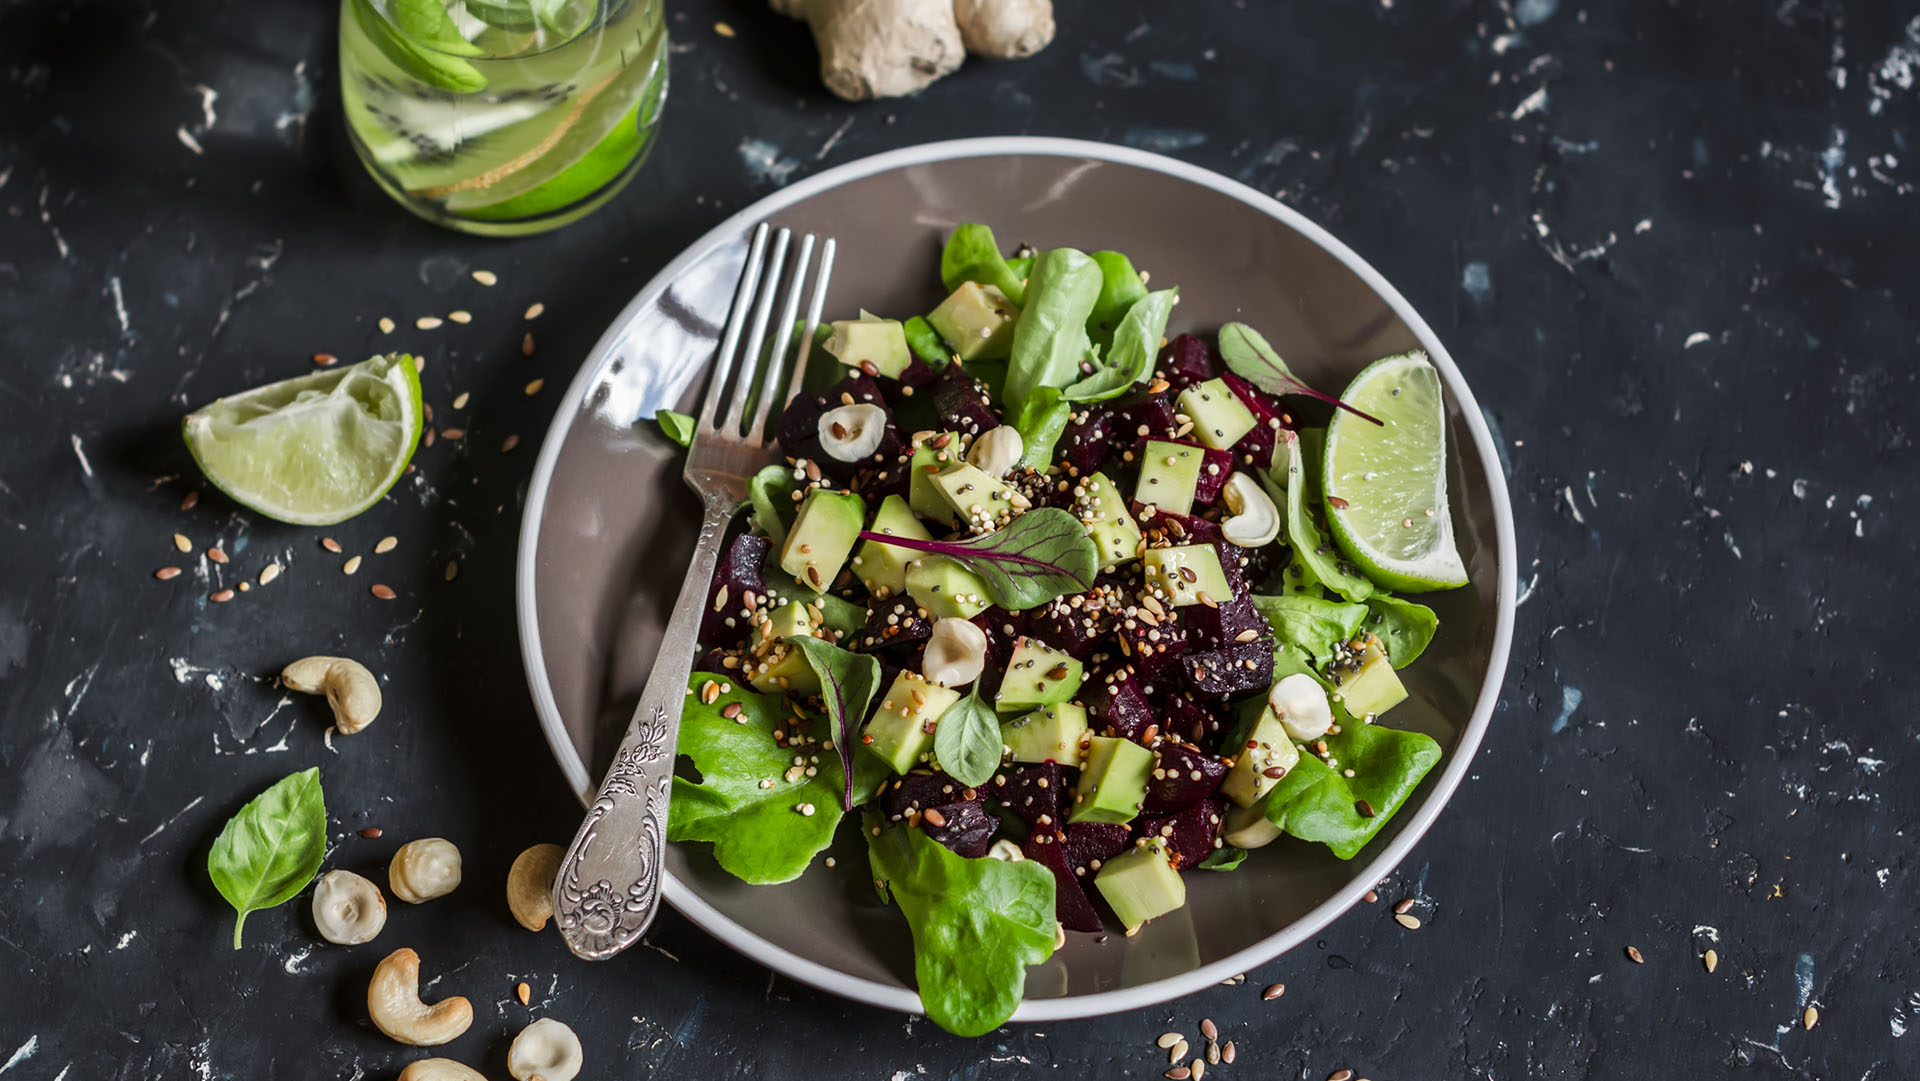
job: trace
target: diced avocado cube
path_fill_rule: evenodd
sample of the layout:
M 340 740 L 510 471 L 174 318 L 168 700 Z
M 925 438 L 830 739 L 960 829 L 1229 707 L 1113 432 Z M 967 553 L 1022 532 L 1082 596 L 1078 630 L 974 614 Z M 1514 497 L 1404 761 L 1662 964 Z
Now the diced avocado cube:
M 798 648 L 783 640 L 776 640 L 765 652 L 747 660 L 745 668 L 749 683 L 763 693 L 791 692 L 804 695 L 816 693 L 820 690 L 819 680 L 806 656 Z
M 799 583 L 816 592 L 829 588 L 843 567 L 865 521 L 865 501 L 853 493 L 817 487 L 806 496 L 782 545 L 780 566 Z
M 1223 379 L 1217 378 L 1191 385 L 1179 395 L 1175 406 L 1194 424 L 1193 435 L 1203 445 L 1217 449 L 1229 449 L 1256 425 L 1255 417 Z
M 990 601 L 984 581 L 952 559 L 944 555 L 922 554 L 908 563 L 905 575 L 905 588 L 917 605 L 926 609 L 934 619 L 953 617 L 968 619 L 989 607 Z
M 759 640 L 768 648 L 781 639 L 796 636 L 814 636 L 814 626 L 811 616 L 802 602 L 790 601 L 776 607 L 768 613 L 765 624 L 758 629 Z
M 909 466 L 909 506 L 919 517 L 952 526 L 957 521 L 954 512 L 933 481 L 933 476 L 950 465 L 962 461 L 960 437 L 957 433 L 947 432 L 916 444 Z
M 1407 691 L 1389 662 L 1376 635 L 1367 634 L 1339 651 L 1327 675 L 1335 688 L 1331 697 L 1340 703 L 1350 716 L 1361 719 L 1382 714 L 1406 699 Z
M 929 682 L 917 673 L 901 671 L 883 696 L 880 705 L 864 729 L 863 742 L 900 774 L 906 774 L 928 753 L 933 743 L 935 727 L 941 715 L 960 698 L 959 693 Z
M 995 709 L 1002 713 L 1027 711 L 1045 706 L 1068 702 L 1080 688 L 1083 678 L 1082 662 L 1033 638 L 1023 636 L 1017 639 L 1003 674 L 1001 686 L 995 697 Z
M 1269 707 L 1264 709 L 1246 739 L 1233 749 L 1234 765 L 1221 785 L 1220 792 L 1242 807 L 1252 806 L 1266 795 L 1299 760 L 1298 748 L 1287 735 L 1277 715 Z
M 1087 710 L 1079 704 L 1067 702 L 1043 707 L 1001 725 L 1001 742 L 1010 750 L 1013 761 L 1032 763 L 1052 761 L 1065 766 L 1077 766 L 1080 760 L 1081 748 L 1088 734 Z
M 1101 570 L 1106 571 L 1137 558 L 1138 548 L 1142 535 L 1117 487 L 1102 473 L 1096 472 L 1078 482 L 1073 511 L 1087 527 L 1095 543 Z
M 1137 816 L 1143 803 L 1155 756 L 1150 750 L 1127 739 L 1117 737 L 1089 736 L 1085 761 L 1079 777 L 1069 822 L 1127 823 Z
M 1106 862 L 1095 877 L 1095 885 L 1131 935 L 1151 919 L 1174 911 L 1184 906 L 1186 899 L 1184 880 L 1172 865 L 1170 852 L 1164 841 L 1148 840 Z
M 962 527 L 971 532 L 989 532 L 1009 522 L 1017 502 L 1023 504 L 1027 501 L 1001 480 L 968 463 L 961 462 L 932 475 L 930 479 L 935 489 L 946 504 L 958 517 Z
M 861 371 L 897 379 L 914 359 L 907 343 L 903 326 L 899 321 L 880 318 L 862 310 L 860 319 L 836 321 L 831 324 L 832 332 L 823 347 L 843 364 Z
M 865 540 L 852 561 L 855 572 L 871 593 L 879 598 L 904 593 L 906 565 L 920 554 L 916 550 Z M 886 496 L 875 513 L 868 532 L 917 540 L 932 540 L 931 535 L 901 496 L 895 494 Z
M 1019 310 L 997 287 L 969 281 L 963 283 L 926 318 L 951 351 L 963 360 L 992 359 L 1008 356 Z
M 1185 444 L 1153 440 L 1146 443 L 1142 455 L 1135 497 L 1137 502 L 1154 506 L 1163 511 L 1184 515 L 1191 514 L 1200 473 L 1206 456 L 1200 449 Z
M 1202 595 L 1216 604 L 1227 603 L 1233 599 L 1233 593 L 1219 562 L 1218 553 L 1213 544 L 1193 544 L 1147 550 L 1142 558 L 1144 576 L 1148 585 L 1157 589 L 1172 605 L 1181 606 L 1203 603 Z

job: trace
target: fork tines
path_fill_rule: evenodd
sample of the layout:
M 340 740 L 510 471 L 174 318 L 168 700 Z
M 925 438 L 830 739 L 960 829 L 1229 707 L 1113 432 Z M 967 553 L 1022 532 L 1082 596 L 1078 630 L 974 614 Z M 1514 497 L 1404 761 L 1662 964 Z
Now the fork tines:
M 756 227 L 699 418 L 699 431 L 761 442 L 766 419 L 776 401 L 783 404 L 800 388 L 822 310 L 835 252 L 835 240 L 829 237 L 823 242 L 804 328 L 794 332 L 802 292 L 817 242 L 814 234 L 803 235 L 795 259 L 787 258 L 793 231 L 783 227 L 773 235 L 773 251 L 768 258 L 769 224 Z M 784 284 L 785 298 L 770 343 L 767 336 L 774 303 Z M 738 346 L 751 308 L 752 319 L 743 351 Z M 797 336 L 798 351 L 789 373 L 787 360 Z M 737 376 L 729 380 L 739 356 L 746 356 Z M 730 390 L 729 404 L 723 413 L 718 406 Z

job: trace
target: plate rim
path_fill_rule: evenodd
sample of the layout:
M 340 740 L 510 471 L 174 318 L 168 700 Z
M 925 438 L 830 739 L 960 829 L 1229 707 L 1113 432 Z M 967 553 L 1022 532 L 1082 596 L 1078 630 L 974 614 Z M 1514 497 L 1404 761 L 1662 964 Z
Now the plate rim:
M 515 563 L 515 610 L 522 660 L 543 734 L 570 787 L 586 806 L 596 786 L 566 732 L 547 676 L 538 629 L 534 580 L 540 524 L 559 452 L 579 413 L 580 404 L 611 358 L 611 349 L 638 314 L 690 266 L 744 235 L 750 226 L 814 195 L 874 174 L 904 167 L 985 156 L 1064 157 L 1136 167 L 1180 179 L 1227 196 L 1292 228 L 1333 256 L 1385 301 L 1425 348 L 1458 404 L 1487 476 L 1495 538 L 1494 625 L 1490 661 L 1457 748 L 1435 782 L 1434 797 L 1415 810 L 1394 840 L 1360 866 L 1353 882 L 1276 934 L 1211 964 L 1135 987 L 1053 998 L 1023 999 L 1010 1021 L 1041 1022 L 1078 1019 L 1159 1004 L 1247 972 L 1304 942 L 1359 902 L 1363 894 L 1400 864 L 1439 817 L 1463 781 L 1491 722 L 1507 668 L 1516 610 L 1516 543 L 1506 479 L 1499 471 L 1500 454 L 1475 396 L 1444 346 L 1419 313 L 1374 267 L 1326 229 L 1272 196 L 1201 166 L 1131 147 L 1086 140 L 1038 136 L 989 136 L 932 142 L 886 151 L 833 167 L 765 195 L 704 232 L 640 288 L 594 345 L 570 384 L 546 432 L 529 482 Z M 924 1014 L 917 991 L 852 976 L 792 953 L 748 931 L 708 904 L 668 870 L 664 873 L 663 898 L 703 931 L 781 975 L 852 1000 L 910 1014 Z

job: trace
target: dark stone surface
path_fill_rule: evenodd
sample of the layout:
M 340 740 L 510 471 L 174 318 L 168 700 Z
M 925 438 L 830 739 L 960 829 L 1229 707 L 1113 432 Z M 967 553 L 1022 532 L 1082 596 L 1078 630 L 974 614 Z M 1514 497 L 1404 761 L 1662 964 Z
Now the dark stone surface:
M 1325 4 L 1063 2 L 1061 40 L 1029 63 L 974 63 L 917 99 L 850 109 L 816 87 L 807 35 L 748 0 L 675 3 L 674 87 L 660 150 L 639 182 L 586 226 L 510 244 L 460 238 L 405 217 L 341 160 L 330 5 L 183 3 L 9 4 L 0 14 L 0 555 L 0 974 L 0 1076 L 38 1079 L 390 1077 L 412 1055 L 369 1028 L 361 995 L 376 952 L 317 947 L 303 901 L 253 917 L 240 953 L 202 863 L 223 818 L 274 777 L 320 763 L 336 832 L 330 864 L 375 871 L 403 839 L 442 833 L 466 848 L 468 884 L 449 899 L 392 916 L 445 992 L 471 996 L 479 1020 L 449 1051 L 500 1076 L 524 978 L 539 1008 L 578 1026 L 597 1077 L 1159 1077 L 1155 1034 L 1212 1016 L 1241 1055 L 1216 1076 L 1517 1077 L 1920 1077 L 1920 953 L 1915 635 L 1915 155 L 1920 29 L 1907 5 L 1832 2 Z M 774 184 L 881 149 L 938 137 L 1010 131 L 1078 135 L 1168 151 L 1276 193 L 1352 243 L 1424 311 L 1476 385 L 1510 460 L 1525 595 L 1505 695 L 1471 782 L 1375 904 L 1235 985 L 1112 1019 L 1008 1029 L 974 1042 L 774 979 L 670 913 L 631 957 L 587 967 L 509 923 L 498 886 L 515 851 L 571 832 L 578 813 L 537 733 L 518 666 L 509 587 L 520 496 L 559 387 L 615 310 L 681 245 Z M 181 512 L 197 481 L 174 427 L 190 405 L 304 368 L 316 350 L 354 357 L 399 340 L 426 351 L 428 399 L 469 436 L 439 443 L 385 505 L 331 532 L 355 552 L 392 533 L 401 545 L 346 579 L 311 531 L 260 522 L 213 493 Z M 370 732 L 326 746 L 319 703 L 282 700 L 268 678 L 291 656 L 337 650 L 367 655 L 389 677 L 387 712 Z M 380 339 L 372 324 L 465 306 L 474 325 Z M 287 573 L 226 606 L 206 595 L 276 559 Z M 173 552 L 174 531 L 234 555 L 225 568 Z M 544 300 L 537 356 L 520 357 L 521 308 Z M 1426 925 L 1405 932 L 1387 910 L 1405 896 Z M 482 292 L 463 273 L 484 265 L 503 280 Z

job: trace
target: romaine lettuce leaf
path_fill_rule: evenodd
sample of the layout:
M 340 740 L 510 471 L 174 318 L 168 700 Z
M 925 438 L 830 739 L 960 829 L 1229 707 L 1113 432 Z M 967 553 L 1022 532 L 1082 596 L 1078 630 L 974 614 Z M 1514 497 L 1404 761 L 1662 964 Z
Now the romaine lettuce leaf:
M 1094 355 L 1085 324 L 1100 291 L 1101 275 L 1098 266 L 1083 253 L 1068 247 L 1046 251 L 1037 258 L 1014 334 L 1012 350 L 1002 394 L 1009 410 L 1016 414 L 1040 387 L 1064 388 L 1081 378 L 1081 364 Z
M 940 270 L 943 285 L 950 293 L 968 280 L 996 287 L 1011 301 L 1024 307 L 1026 286 L 1024 274 L 1017 274 L 1001 253 L 990 227 L 975 223 L 964 223 L 956 226 L 943 249 Z

